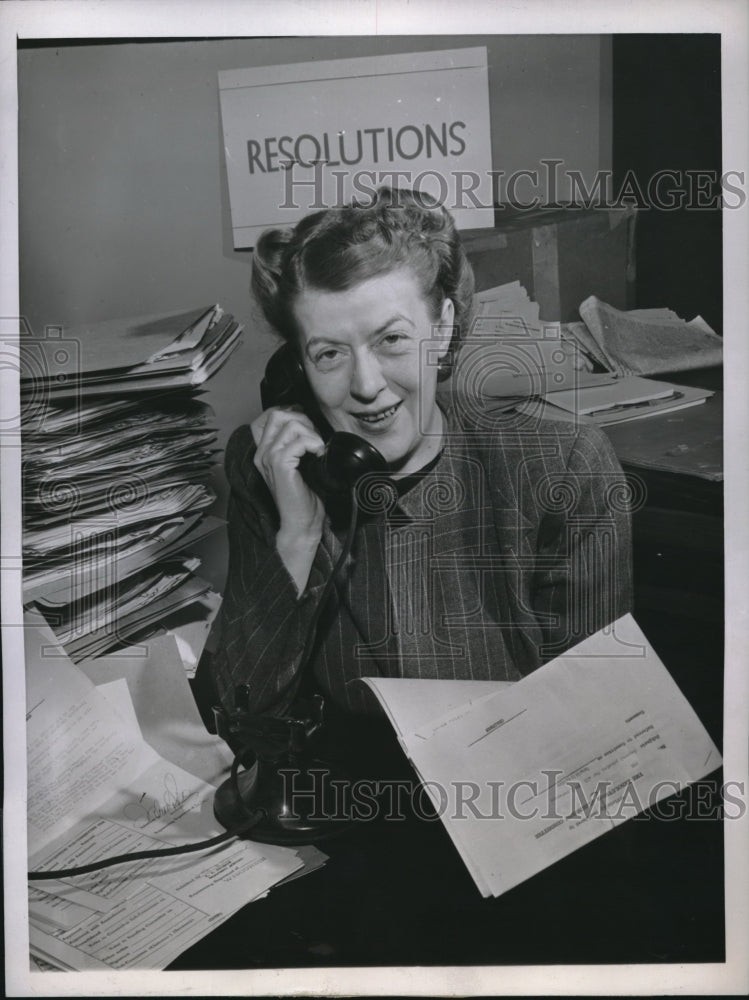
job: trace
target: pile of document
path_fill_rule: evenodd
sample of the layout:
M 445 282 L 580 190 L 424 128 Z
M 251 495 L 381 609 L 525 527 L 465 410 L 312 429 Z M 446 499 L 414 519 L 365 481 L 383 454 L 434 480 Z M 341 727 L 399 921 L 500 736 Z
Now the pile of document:
M 242 328 L 232 315 L 215 305 L 186 311 L 154 314 L 65 327 L 46 327 L 44 339 L 28 341 L 22 335 L 20 387 L 23 407 L 40 415 L 46 406 L 89 398 L 194 388 L 202 384 L 223 365 L 237 345 Z
M 538 401 L 523 401 L 516 407 L 520 412 L 533 413 L 548 419 L 590 422 L 603 427 L 667 413 L 701 404 L 714 395 L 713 391 L 696 387 L 686 386 L 634 376 L 620 376 L 607 373 L 591 373 L 583 372 L 578 375 L 574 388 L 545 392 Z
M 173 637 L 163 636 L 149 643 L 147 654 L 112 657 L 105 665 L 116 669 L 105 682 L 95 686 L 85 670 L 68 659 L 49 628 L 32 612 L 25 621 L 27 703 L 28 825 L 29 871 L 39 871 L 84 865 L 116 855 L 200 842 L 223 832 L 211 813 L 216 783 L 225 776 L 230 756 L 222 741 L 207 734 L 191 700 Z M 280 882 L 309 872 L 328 859 L 313 847 L 290 849 L 233 839 L 201 852 L 125 863 L 63 880 L 29 881 L 29 929 L 32 958 L 37 969 L 84 970 L 163 969 L 181 953 L 247 903 L 260 898 Z
M 658 373 L 722 364 L 722 341 L 699 316 L 688 324 L 666 309 L 619 311 L 591 296 L 579 306 L 585 322 L 565 323 L 540 321 L 538 304 L 530 300 L 524 288 L 517 281 L 479 292 L 474 298 L 474 318 L 470 333 L 462 345 L 452 386 L 458 404 L 478 412 L 514 409 L 531 416 L 594 423 L 603 426 L 644 418 L 704 403 L 714 392 L 643 377 Z
M 632 617 L 627 615 L 517 682 L 414 680 L 394 678 L 365 678 L 390 718 L 404 751 L 424 784 L 436 811 L 483 896 L 498 896 L 604 833 L 721 767 L 721 754 Z
M 199 385 L 226 360 L 239 342 L 241 326 L 217 306 L 182 313 L 104 323 L 48 333 L 37 351 L 23 350 L 22 393 L 24 604 L 36 604 L 75 663 L 153 630 L 159 622 L 209 593 L 209 584 L 196 575 L 199 560 L 183 553 L 223 523 L 207 513 L 216 498 L 207 482 L 218 456 L 213 412 L 200 398 Z
M 550 389 L 574 387 L 576 372 L 587 364 L 574 343 L 564 337 L 561 323 L 539 320 L 539 304 L 531 300 L 523 286 L 517 281 L 477 293 L 474 297 L 473 319 L 469 335 L 463 338 L 454 377 L 455 389 L 465 399 L 476 401 L 489 398 L 516 399 L 542 394 Z
M 587 349 L 607 369 L 620 375 L 654 375 L 722 365 L 722 340 L 700 316 L 687 322 L 668 308 L 637 309 L 625 311 L 619 310 L 591 295 L 580 304 L 579 311 L 584 324 L 571 324 L 570 334 L 573 338 L 582 336 Z

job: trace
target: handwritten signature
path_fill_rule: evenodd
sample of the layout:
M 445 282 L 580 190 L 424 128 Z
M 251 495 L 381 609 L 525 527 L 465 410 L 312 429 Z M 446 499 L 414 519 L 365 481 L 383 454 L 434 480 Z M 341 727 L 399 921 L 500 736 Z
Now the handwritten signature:
M 138 801 L 129 803 L 125 806 L 123 812 L 125 817 L 132 822 L 139 822 L 143 828 L 154 821 L 170 814 L 176 813 L 187 799 L 191 796 L 192 792 L 179 788 L 175 776 L 170 772 L 165 772 L 163 780 L 163 793 L 160 800 L 144 792 Z

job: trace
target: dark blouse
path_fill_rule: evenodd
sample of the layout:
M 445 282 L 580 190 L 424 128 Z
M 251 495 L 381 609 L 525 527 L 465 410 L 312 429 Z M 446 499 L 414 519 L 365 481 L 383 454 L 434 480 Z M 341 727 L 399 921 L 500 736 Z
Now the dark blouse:
M 435 463 L 403 482 L 387 510 L 364 516 L 356 532 L 352 553 L 318 624 L 318 637 L 309 666 L 321 687 L 342 710 L 378 715 L 374 697 L 357 678 L 374 675 L 460 679 L 515 680 L 631 609 L 630 532 L 627 486 L 607 438 L 598 428 L 553 422 L 503 421 L 476 429 L 448 415 L 443 449 Z M 231 489 L 228 522 L 230 559 L 213 674 L 223 704 L 231 708 L 236 684 L 248 684 L 253 711 L 284 712 L 295 688 L 295 675 L 315 609 L 341 548 L 345 525 L 327 519 L 306 589 L 300 596 L 275 547 L 278 515 L 268 489 L 252 463 L 255 447 L 249 426 L 233 433 L 225 455 Z

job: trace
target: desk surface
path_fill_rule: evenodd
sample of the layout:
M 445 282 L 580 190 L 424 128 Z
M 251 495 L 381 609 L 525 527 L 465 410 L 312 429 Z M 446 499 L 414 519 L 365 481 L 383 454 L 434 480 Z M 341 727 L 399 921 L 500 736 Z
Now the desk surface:
M 175 970 L 311 967 L 710 962 L 724 961 L 723 849 L 720 822 L 684 819 L 632 819 L 501 897 L 483 900 L 440 822 L 420 820 L 389 821 L 381 817 L 320 846 L 330 856 L 326 867 L 272 891 L 266 899 L 250 904 L 169 966 Z M 688 796 L 678 799 L 688 807 Z
M 622 464 L 718 482 L 723 479 L 723 392 L 717 392 L 701 404 L 661 415 L 610 426 L 605 429 Z
M 724 561 L 723 488 L 723 418 L 722 367 L 675 374 L 666 378 L 677 384 L 694 385 L 715 391 L 702 405 L 605 428 L 627 475 L 638 477 L 642 506 L 633 515 L 634 614 L 638 623 L 718 744 L 722 738 L 723 704 Z
M 723 415 L 722 368 L 712 368 L 680 373 L 665 378 L 676 385 L 692 385 L 712 390 L 714 394 L 701 404 L 683 409 L 605 427 L 623 467 L 646 470 L 657 477 L 679 477 L 680 486 L 688 485 L 688 480 L 720 484 L 723 478 Z M 710 494 L 711 488 L 694 481 L 693 488 Z M 719 487 L 712 492 L 720 492 Z
M 627 821 L 498 898 L 483 898 L 439 819 L 420 818 L 408 805 L 417 802 L 415 777 L 386 720 L 361 720 L 355 725 L 332 718 L 326 757 L 336 752 L 349 761 L 349 775 L 383 778 L 391 790 L 400 781 L 403 819 L 391 819 L 393 797 L 384 796 L 378 816 L 318 845 L 330 858 L 323 868 L 271 891 L 267 898 L 248 905 L 170 965 L 173 970 L 308 967 L 714 962 L 724 961 L 723 826 L 715 815 L 721 778 L 720 771 L 656 807 L 657 812 Z M 694 819 L 698 804 L 705 818 Z

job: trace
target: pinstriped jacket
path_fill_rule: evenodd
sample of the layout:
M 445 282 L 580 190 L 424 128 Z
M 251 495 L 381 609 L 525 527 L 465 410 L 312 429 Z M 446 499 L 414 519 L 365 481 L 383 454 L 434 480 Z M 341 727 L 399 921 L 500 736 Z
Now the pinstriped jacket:
M 511 417 L 471 420 L 452 411 L 448 412 L 442 457 L 387 512 L 367 518 L 358 527 L 352 554 L 319 621 L 317 638 L 309 665 L 324 693 L 346 712 L 380 714 L 374 698 L 358 677 L 374 675 L 516 680 L 631 609 L 630 491 L 607 437 L 594 426 Z M 225 466 L 231 489 L 228 514 L 229 564 L 212 672 L 222 704 L 232 708 L 235 685 L 248 684 L 252 711 L 280 713 L 287 709 L 310 623 L 340 549 L 341 531 L 327 520 L 305 592 L 300 596 L 274 545 L 279 520 L 272 498 L 253 462 L 255 447 L 249 426 L 235 430 L 227 446 Z

